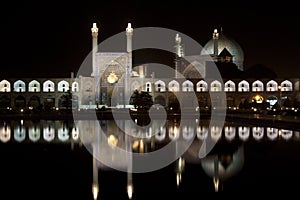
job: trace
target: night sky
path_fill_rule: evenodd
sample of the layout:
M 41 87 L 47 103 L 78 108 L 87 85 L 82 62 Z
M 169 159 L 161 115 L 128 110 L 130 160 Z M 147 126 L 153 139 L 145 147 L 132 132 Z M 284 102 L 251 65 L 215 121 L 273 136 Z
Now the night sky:
M 298 48 L 300 31 L 299 26 L 299 11 L 292 1 L 273 2 L 268 5 L 256 0 L 248 1 L 223 1 L 219 0 L 211 1 L 192 1 L 188 0 L 182 1 L 125 1 L 121 2 L 115 1 L 85 1 L 70 1 L 69 4 L 52 1 L 33 1 L 7 2 L 8 5 L 1 5 L 1 55 L 1 79 L 6 78 L 21 77 L 25 78 L 36 77 L 69 77 L 71 71 L 76 72 L 92 48 L 92 41 L 90 29 L 93 22 L 97 22 L 99 27 L 99 43 L 107 38 L 125 30 L 127 23 L 131 22 L 134 28 L 151 26 L 152 27 L 163 27 L 179 31 L 191 37 L 203 45 L 211 38 L 213 29 L 222 27 L 226 35 L 234 38 L 243 48 L 245 55 L 245 70 L 255 64 L 262 64 L 273 70 L 281 77 L 300 77 L 299 54 Z

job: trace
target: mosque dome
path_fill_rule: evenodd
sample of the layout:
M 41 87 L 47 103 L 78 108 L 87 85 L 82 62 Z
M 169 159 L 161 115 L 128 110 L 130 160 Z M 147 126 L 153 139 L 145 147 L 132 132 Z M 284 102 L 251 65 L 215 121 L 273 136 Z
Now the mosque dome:
M 236 64 L 240 70 L 243 70 L 244 69 L 243 65 L 244 61 L 244 53 L 240 45 L 233 39 L 231 37 L 225 36 L 223 32 L 222 31 L 219 33 L 217 45 L 218 45 L 218 55 L 222 52 L 225 47 L 233 57 L 232 60 L 232 62 Z M 201 52 L 201 55 L 208 55 L 206 54 L 213 55 L 214 53 L 214 39 L 211 39 L 206 43 Z

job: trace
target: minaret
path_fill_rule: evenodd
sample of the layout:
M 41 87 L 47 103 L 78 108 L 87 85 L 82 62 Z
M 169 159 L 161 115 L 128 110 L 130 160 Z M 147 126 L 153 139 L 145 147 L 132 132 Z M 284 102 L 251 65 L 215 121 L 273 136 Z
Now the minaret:
M 178 33 L 177 35 L 176 33 L 175 40 L 175 44 L 176 42 L 175 49 L 176 56 L 175 61 L 175 78 L 179 78 L 178 75 L 180 68 L 179 70 L 180 66 L 180 62 L 181 58 L 182 57 L 184 56 L 183 48 L 181 42 L 181 38 Z
M 96 54 L 98 51 L 98 31 L 97 24 L 95 23 L 93 23 L 93 27 L 91 29 L 93 39 L 92 44 L 92 72 L 91 76 L 95 76 L 96 70 Z
M 214 47 L 213 52 L 214 58 L 217 58 L 218 54 L 218 44 L 219 34 L 217 30 L 218 29 L 214 29 L 213 36 L 213 49 Z
M 131 23 L 128 23 L 128 25 L 126 29 L 127 43 L 127 51 L 129 55 L 129 69 L 131 73 L 132 67 L 132 42 L 133 28 L 131 27 Z
M 124 90 L 124 100 L 130 99 L 129 98 L 130 96 L 128 95 L 131 95 L 130 86 L 130 77 L 132 69 L 132 44 L 133 28 L 131 27 L 131 23 L 128 23 L 128 25 L 126 29 L 127 43 L 127 51 L 129 59 L 128 61 L 128 65 L 126 67 L 125 77 L 124 84 L 125 85 Z M 124 105 L 125 107 L 125 102 Z

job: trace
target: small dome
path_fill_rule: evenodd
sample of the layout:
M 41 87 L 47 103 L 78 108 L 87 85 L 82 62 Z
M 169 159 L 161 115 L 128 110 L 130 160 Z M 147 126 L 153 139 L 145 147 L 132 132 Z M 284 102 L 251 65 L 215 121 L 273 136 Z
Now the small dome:
M 233 57 L 232 60 L 238 67 L 241 70 L 243 70 L 244 57 L 244 53 L 240 45 L 233 39 L 229 37 L 225 36 L 223 32 L 222 31 L 219 35 L 218 44 L 218 54 L 220 54 L 223 50 L 225 47 Z M 201 55 L 205 55 L 210 54 L 211 56 L 214 52 L 214 43 L 213 38 L 206 43 L 201 52 Z

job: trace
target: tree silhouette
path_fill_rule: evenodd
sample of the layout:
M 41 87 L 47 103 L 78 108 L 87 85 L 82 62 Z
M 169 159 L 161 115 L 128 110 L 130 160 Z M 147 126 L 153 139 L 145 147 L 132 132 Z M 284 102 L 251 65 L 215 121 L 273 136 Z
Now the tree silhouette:
M 135 90 L 132 95 L 130 99 L 130 104 L 133 105 L 136 109 L 149 110 L 150 108 L 153 104 L 152 96 L 148 93 L 150 92 L 143 91 L 139 92 L 138 90 Z

